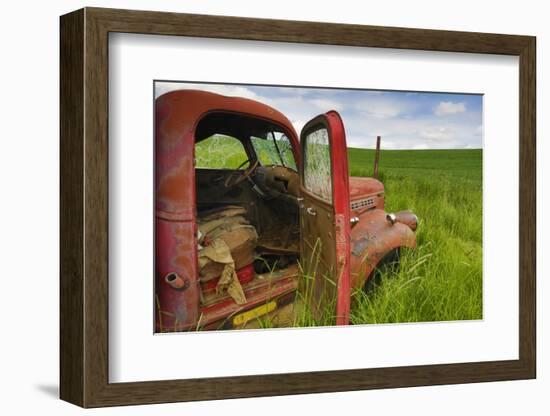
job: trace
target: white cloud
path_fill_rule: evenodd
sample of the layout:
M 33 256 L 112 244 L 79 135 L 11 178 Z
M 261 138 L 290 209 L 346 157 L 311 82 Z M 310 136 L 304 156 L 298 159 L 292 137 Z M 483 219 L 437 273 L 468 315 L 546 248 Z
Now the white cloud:
M 391 119 L 381 119 L 374 117 L 367 118 L 344 115 L 348 147 L 374 148 L 376 135 L 382 136 L 382 149 L 412 149 L 420 147 L 432 149 L 473 148 L 481 148 L 480 136 L 476 134 L 477 124 L 468 123 L 463 120 L 453 120 L 452 122 L 447 119 L 427 115 L 410 119 L 402 117 Z
M 438 127 L 429 126 L 420 131 L 420 137 L 427 139 L 434 140 L 448 140 L 453 138 L 453 134 L 449 130 L 447 127 L 438 126 Z
M 387 102 L 377 102 L 373 100 L 369 102 L 358 103 L 357 108 L 358 110 L 366 115 L 382 119 L 393 118 L 397 116 L 402 113 L 403 109 L 397 103 Z
M 442 101 L 435 107 L 434 114 L 438 116 L 442 116 L 449 115 L 466 112 L 466 106 L 464 102 L 460 102 Z
M 355 109 L 365 116 L 381 119 L 391 119 L 405 114 L 414 110 L 414 106 L 413 102 L 400 100 L 388 95 L 381 95 L 377 96 L 370 91 L 369 94 L 363 99 L 355 103 Z
M 353 135 L 346 138 L 347 144 L 348 147 L 357 148 L 367 148 L 374 149 L 376 145 L 376 136 L 368 137 L 370 136 L 366 136 L 362 137 Z M 382 136 L 381 143 L 381 149 L 399 149 L 400 147 L 399 143 L 389 140 Z
M 320 111 L 325 112 L 332 110 L 334 110 L 339 111 L 339 112 L 344 110 L 344 106 L 343 103 L 327 99 L 311 99 L 313 100 L 309 100 L 309 102 L 317 107 Z
M 301 120 L 291 120 L 291 122 L 297 134 L 300 135 L 303 127 L 306 123 L 305 121 Z

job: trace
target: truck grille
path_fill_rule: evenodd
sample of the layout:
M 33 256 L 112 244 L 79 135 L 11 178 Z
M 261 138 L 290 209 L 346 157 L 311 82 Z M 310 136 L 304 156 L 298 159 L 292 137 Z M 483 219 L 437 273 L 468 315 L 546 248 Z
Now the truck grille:
M 357 210 L 361 209 L 374 207 L 376 204 L 376 198 L 374 197 L 371 197 L 359 200 L 358 200 L 351 202 L 351 210 Z

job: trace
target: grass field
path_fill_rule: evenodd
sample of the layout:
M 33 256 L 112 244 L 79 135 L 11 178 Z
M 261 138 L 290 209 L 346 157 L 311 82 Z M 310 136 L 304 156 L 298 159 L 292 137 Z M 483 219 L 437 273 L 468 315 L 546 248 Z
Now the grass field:
M 380 153 L 380 178 L 385 186 L 386 208 L 388 212 L 410 209 L 416 213 L 420 221 L 417 233 L 418 250 L 403 252 L 400 270 L 388 270 L 382 280 L 382 284 L 370 293 L 355 292 L 351 319 L 355 323 L 387 323 L 482 319 L 482 150 L 471 150 L 387 150 Z M 375 151 L 363 149 L 349 149 L 348 153 L 351 176 L 371 176 Z
M 406 209 L 414 210 L 419 219 L 417 237 L 418 249 L 402 251 L 400 268 L 384 272 L 379 286 L 367 293 L 360 291 L 353 293 L 351 319 L 354 324 L 469 320 L 482 318 L 482 150 L 382 150 L 380 158 L 380 180 L 385 184 L 386 212 L 393 212 Z M 220 144 L 210 147 L 216 151 L 202 153 L 210 156 L 200 159 L 200 142 L 197 146 L 198 166 L 205 166 L 234 168 L 247 158 L 239 153 L 233 160 L 228 155 L 234 154 L 234 150 Z M 374 150 L 349 148 L 348 153 L 351 176 L 372 176 Z M 308 317 L 302 317 L 299 326 L 316 324 Z M 264 322 L 262 326 L 272 326 L 269 322 Z M 222 158 L 226 163 L 220 165 Z

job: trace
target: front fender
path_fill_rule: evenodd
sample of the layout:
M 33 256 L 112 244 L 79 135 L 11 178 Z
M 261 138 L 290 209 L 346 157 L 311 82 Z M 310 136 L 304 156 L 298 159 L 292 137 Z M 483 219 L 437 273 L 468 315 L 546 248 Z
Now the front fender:
M 391 250 L 400 247 L 416 248 L 416 237 L 414 231 L 404 223 L 395 221 L 393 223 L 387 217 L 387 213 L 380 209 L 375 209 L 363 213 L 359 218 L 359 222 L 351 229 L 351 258 L 350 262 L 351 280 L 351 284 L 353 288 L 359 288 L 363 286 L 366 278 L 370 275 L 381 259 Z

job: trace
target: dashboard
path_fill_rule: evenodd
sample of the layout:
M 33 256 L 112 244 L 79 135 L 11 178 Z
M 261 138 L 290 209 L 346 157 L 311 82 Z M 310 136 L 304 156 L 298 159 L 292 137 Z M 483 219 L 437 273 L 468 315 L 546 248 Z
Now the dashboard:
M 259 166 L 253 176 L 252 180 L 260 192 L 258 192 L 261 196 L 268 197 L 272 197 L 290 196 L 296 198 L 298 198 L 300 194 L 300 179 L 298 173 L 294 170 L 285 166 L 275 165 L 268 166 Z

